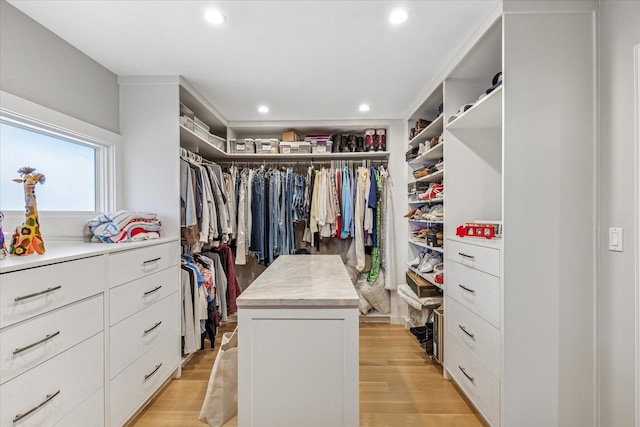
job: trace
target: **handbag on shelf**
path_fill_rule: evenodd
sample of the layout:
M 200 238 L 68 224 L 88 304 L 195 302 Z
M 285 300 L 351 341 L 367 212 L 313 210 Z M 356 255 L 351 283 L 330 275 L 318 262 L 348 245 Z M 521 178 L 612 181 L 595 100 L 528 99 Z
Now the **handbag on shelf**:
M 237 415 L 238 409 L 237 403 L 238 399 L 238 355 L 237 351 L 238 339 L 237 328 L 232 332 L 224 333 L 221 342 L 209 379 L 206 395 L 199 416 L 200 421 L 207 424 L 211 427 L 221 427 L 227 422 Z

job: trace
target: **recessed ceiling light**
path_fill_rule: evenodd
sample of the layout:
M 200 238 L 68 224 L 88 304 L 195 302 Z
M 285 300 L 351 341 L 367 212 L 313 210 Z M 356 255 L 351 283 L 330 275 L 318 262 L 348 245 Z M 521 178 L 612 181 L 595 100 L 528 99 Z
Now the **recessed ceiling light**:
M 263 113 L 267 113 L 269 112 L 269 108 L 268 107 L 263 105 L 264 106 L 260 106 L 258 109 L 259 112 L 265 114 Z
M 404 10 L 400 10 L 400 9 L 392 12 L 389 17 L 389 22 L 393 24 L 399 24 L 405 22 L 408 18 L 408 13 Z
M 367 104 L 361 104 L 359 107 L 359 111 L 364 112 L 366 112 L 370 110 L 370 106 Z
M 226 17 L 219 12 L 214 10 L 208 10 L 205 14 L 204 16 L 206 21 L 212 24 L 216 24 L 216 25 L 224 23 L 226 21 Z

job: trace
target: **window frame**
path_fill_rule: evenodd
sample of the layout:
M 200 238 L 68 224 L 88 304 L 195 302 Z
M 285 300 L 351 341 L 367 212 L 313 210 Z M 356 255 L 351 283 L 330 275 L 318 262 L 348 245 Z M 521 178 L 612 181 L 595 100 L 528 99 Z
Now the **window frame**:
M 117 150 L 120 144 L 121 138 L 118 134 L 24 99 L 0 90 L 0 121 L 10 125 L 16 126 L 53 136 L 91 147 L 95 149 L 95 178 L 96 182 L 95 211 L 49 211 L 39 209 L 39 214 L 50 219 L 50 230 L 61 230 L 48 233 L 49 237 L 66 240 L 67 239 L 82 238 L 82 232 L 77 230 L 79 225 L 85 223 L 88 219 L 105 212 L 115 211 L 117 202 L 116 185 L 116 167 Z M 24 217 L 24 210 L 6 210 L 3 228 L 6 233 L 10 231 L 15 222 L 21 221 Z

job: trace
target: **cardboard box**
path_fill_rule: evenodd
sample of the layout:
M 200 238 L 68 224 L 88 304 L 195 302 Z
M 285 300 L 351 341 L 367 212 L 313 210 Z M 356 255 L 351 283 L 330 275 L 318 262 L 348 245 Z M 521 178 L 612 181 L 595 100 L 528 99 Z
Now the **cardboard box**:
M 416 273 L 412 271 L 406 271 L 406 280 L 408 285 L 414 292 L 419 298 L 432 297 L 442 297 L 442 291 L 438 287 L 424 279 Z
M 281 141 L 284 142 L 293 142 L 300 141 L 300 136 L 294 131 L 286 131 L 282 133 L 282 137 Z

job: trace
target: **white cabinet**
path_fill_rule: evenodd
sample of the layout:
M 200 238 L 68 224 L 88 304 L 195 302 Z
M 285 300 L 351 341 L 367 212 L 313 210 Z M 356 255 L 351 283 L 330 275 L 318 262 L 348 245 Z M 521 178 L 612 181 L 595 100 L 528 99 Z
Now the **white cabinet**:
M 0 333 L 0 425 L 31 426 L 51 426 L 68 417 L 84 425 L 102 425 L 104 418 L 104 301 L 106 256 L 94 256 L 87 258 L 3 273 L 0 276 L 0 310 L 3 321 Z M 76 412 L 76 408 L 84 405 L 90 396 L 98 405 L 91 405 L 93 413 Z M 94 417 L 101 421 L 96 424 Z
M 138 410 L 180 366 L 180 311 L 178 242 L 165 239 L 157 242 L 145 242 L 117 245 L 72 243 L 58 246 L 50 243 L 46 257 L 11 258 L 10 263 L 0 266 L 0 317 L 4 320 L 0 329 L 0 426 L 65 426 L 101 427 L 107 425 L 120 426 Z
M 180 298 L 179 289 L 178 242 L 169 242 L 110 254 L 108 266 L 110 273 L 110 304 L 109 311 L 114 317 L 110 321 L 109 369 L 108 374 L 110 381 L 110 426 L 120 426 L 145 404 L 148 399 L 180 365 Z
M 485 272 L 490 271 L 499 275 L 500 267 L 500 251 L 494 242 L 487 243 L 471 236 L 464 239 L 452 238 L 447 239 L 447 258 L 446 269 L 447 275 L 445 328 L 447 333 L 445 341 L 446 369 L 461 387 L 485 418 L 493 425 L 499 425 L 501 363 L 502 357 L 500 349 L 500 277 Z M 482 246 L 486 243 L 492 247 Z

